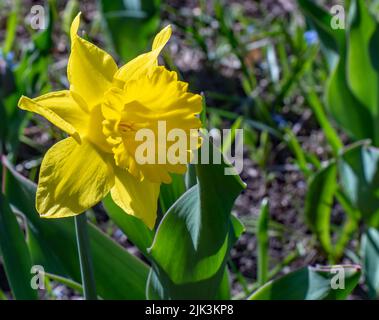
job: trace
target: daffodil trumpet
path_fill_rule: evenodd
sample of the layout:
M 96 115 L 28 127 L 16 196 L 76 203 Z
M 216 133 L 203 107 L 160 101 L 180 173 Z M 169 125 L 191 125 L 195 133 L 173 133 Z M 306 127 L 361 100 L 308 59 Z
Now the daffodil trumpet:
M 157 212 L 157 201 L 161 183 L 171 183 L 171 173 L 183 174 L 193 151 L 199 147 L 198 129 L 202 126 L 198 116 L 202 107 L 201 95 L 188 93 L 188 84 L 178 80 L 177 74 L 158 64 L 158 57 L 171 35 L 171 27 L 167 26 L 155 36 L 152 46 L 152 50 L 137 57 L 119 69 L 111 56 L 93 44 L 78 36 L 80 13 L 72 23 L 70 32 L 71 42 L 71 52 L 68 63 L 67 72 L 70 89 L 49 93 L 33 99 L 23 96 L 19 102 L 19 108 L 39 114 L 67 133 L 69 137 L 59 142 L 49 149 L 41 164 L 36 200 L 36 208 L 42 218 L 57 218 L 75 216 L 84 212 L 99 202 L 109 193 L 116 204 L 126 212 L 139 218 L 150 228 L 154 228 Z M 143 159 L 140 146 L 146 142 L 140 134 L 145 131 L 155 132 L 153 140 L 157 147 L 150 157 L 153 161 L 139 161 L 139 153 Z M 174 135 L 169 138 L 169 133 L 175 129 L 180 129 L 184 134 L 177 161 L 172 161 L 170 149 L 174 149 L 177 144 Z M 164 123 L 167 133 L 163 150 L 161 138 L 158 133 L 160 123 Z

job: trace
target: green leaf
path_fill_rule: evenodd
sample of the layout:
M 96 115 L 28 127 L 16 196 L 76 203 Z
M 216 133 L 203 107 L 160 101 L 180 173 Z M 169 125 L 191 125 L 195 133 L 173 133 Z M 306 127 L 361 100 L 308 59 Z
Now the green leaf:
M 265 198 L 262 202 L 258 221 L 257 230 L 257 247 L 258 267 L 257 265 L 258 271 L 258 284 L 262 285 L 267 282 L 268 278 L 269 266 L 269 237 L 268 233 L 269 215 L 269 209 L 268 200 Z
M 120 207 L 115 204 L 110 195 L 109 195 L 103 200 L 103 204 L 109 216 L 123 232 L 133 244 L 137 246 L 143 254 L 147 255 L 147 250 L 151 245 L 153 240 L 154 232 L 147 227 L 141 220 L 135 217 L 124 212 Z
M 330 219 L 334 196 L 338 187 L 337 182 L 337 171 L 336 164 L 332 162 L 328 165 L 316 173 L 310 178 L 308 190 L 305 202 L 305 215 L 307 223 L 310 228 L 317 236 L 324 251 L 328 254 L 332 254 L 332 246 L 330 234 Z
M 38 292 L 31 287 L 31 281 L 32 277 L 31 270 L 32 264 L 30 255 L 25 240 L 24 235 L 17 221 L 15 214 L 12 212 L 7 200 L 1 192 L 0 195 L 0 248 L 2 253 L 6 274 L 15 299 L 21 299 L 34 300 L 38 299 Z
M 340 48 L 340 59 L 338 65 L 335 69 L 330 78 L 327 96 L 329 108 L 336 120 L 350 136 L 356 140 L 363 139 L 371 139 L 375 145 L 379 145 L 379 130 L 376 124 L 379 118 L 379 97 L 378 93 L 379 81 L 379 52 L 377 45 L 379 38 L 379 26 L 369 11 L 363 0 L 355 0 L 351 2 L 349 17 L 349 27 L 346 34 L 347 39 L 346 46 Z
M 360 102 L 353 94 L 350 90 L 347 82 L 346 61 L 345 56 L 341 55 L 340 59 L 336 67 L 332 73 L 329 80 L 326 93 L 327 105 L 332 115 L 336 121 L 346 132 L 349 136 L 356 140 L 365 139 L 374 139 L 374 132 L 372 116 L 367 108 L 363 105 Z
M 338 162 L 338 166 L 341 184 L 342 188 L 352 205 L 361 212 L 364 219 L 367 224 L 374 227 L 379 226 L 379 172 L 378 168 L 379 162 L 379 151 L 377 148 L 369 147 L 365 145 L 359 144 L 348 149 L 342 154 Z
M 332 17 L 331 14 L 319 6 L 312 0 L 297 0 L 300 8 L 308 19 L 312 26 L 317 32 L 319 36 L 322 46 L 322 48 L 328 61 L 329 65 L 331 68 L 335 67 L 338 58 L 339 50 L 344 44 L 344 34 L 342 30 L 338 29 L 333 29 L 331 26 Z
M 8 16 L 7 20 L 6 29 L 5 27 L 6 33 L 5 40 L 3 46 L 3 50 L 4 54 L 5 54 L 9 53 L 12 49 L 14 41 L 16 37 L 17 27 L 19 23 L 19 17 L 21 6 L 21 2 L 20 0 L 16 0 L 13 2 L 13 6 L 12 10 Z
M 46 17 L 44 17 L 46 21 L 45 22 L 46 26 L 43 30 L 37 33 L 33 34 L 32 38 L 34 44 L 41 54 L 48 54 L 50 50 L 53 46 L 53 38 L 52 40 L 53 33 L 53 29 L 54 17 L 53 10 L 54 2 L 52 1 L 48 1 L 49 5 L 48 6 L 48 13 Z
M 228 134 L 224 139 L 223 137 L 222 149 L 222 153 L 225 155 L 230 154 L 230 151 L 234 142 L 235 142 L 236 136 L 236 130 L 241 128 L 241 125 L 243 121 L 243 117 L 241 116 L 236 119 L 236 120 L 232 125 Z
M 229 167 L 223 160 L 221 164 L 197 164 L 197 170 L 198 184 L 194 186 L 183 194 L 175 204 L 170 208 L 158 227 L 150 253 L 154 262 L 153 267 L 154 272 L 149 283 L 153 285 L 161 298 L 184 299 L 190 298 L 207 299 L 216 299 L 225 270 L 226 261 L 231 247 L 242 231 L 241 225 L 231 215 L 231 210 L 236 198 L 243 189 L 244 185 L 238 175 L 225 175 L 224 169 Z M 213 154 L 212 145 L 209 154 Z M 214 163 L 211 158 L 210 163 Z M 161 285 L 156 285 L 157 281 Z
M 45 275 L 48 279 L 53 280 L 64 285 L 69 288 L 79 293 L 79 294 L 83 294 L 83 290 L 82 285 L 74 281 L 64 277 L 53 274 L 47 273 L 45 273 Z
M 33 242 L 29 244 L 33 262 L 44 266 L 47 272 L 70 278 L 77 282 L 81 283 L 77 248 L 75 238 L 75 230 L 73 218 L 55 219 L 41 219 L 35 209 L 34 203 L 36 187 L 33 183 L 18 174 L 7 164 L 8 171 L 6 191 L 11 203 L 24 214 L 28 222 L 29 229 L 33 237 Z M 148 274 L 148 267 L 140 260 L 132 255 L 89 222 L 88 228 L 93 260 L 97 292 L 103 299 L 144 299 L 146 283 Z
M 315 91 L 313 88 L 307 88 L 305 91 L 303 88 L 304 95 L 312 110 L 329 144 L 332 149 L 335 157 L 343 147 L 343 143 L 339 137 L 338 134 L 327 117 L 322 104 Z
M 160 20 L 160 0 L 114 0 L 112 1 L 100 0 L 100 9 L 103 15 L 113 47 L 124 62 L 127 62 L 148 49 L 148 44 L 157 31 Z
M 308 163 L 307 161 L 306 154 L 299 141 L 293 131 L 289 128 L 285 128 L 284 130 L 285 134 L 284 135 L 284 139 L 290 149 L 294 155 L 296 159 L 296 162 L 299 168 L 303 173 L 304 175 L 308 176 L 311 172 L 311 171 L 308 167 Z
M 375 299 L 379 297 L 379 241 L 379 231 L 373 228 L 369 228 L 362 237 L 361 246 L 361 251 L 363 263 L 363 271 L 365 278 L 365 280 L 369 290 L 369 295 L 371 299 Z
M 170 184 L 161 184 L 159 197 L 160 209 L 161 209 L 163 214 L 167 212 L 168 210 L 186 190 L 185 180 L 184 179 L 183 175 L 174 174 L 170 176 L 172 177 L 172 183 Z
M 347 63 L 348 77 L 348 81 L 352 92 L 357 98 L 373 115 L 377 115 L 379 110 L 378 107 L 379 98 L 378 93 L 379 83 L 378 74 L 374 67 L 377 66 L 379 50 L 371 57 L 371 48 L 373 44 L 377 48 L 378 40 L 377 35 L 379 31 L 378 25 L 375 20 L 371 15 L 363 0 L 355 0 L 351 3 L 349 15 L 350 19 L 348 35 Z M 371 58 L 375 59 L 377 61 L 371 61 Z
M 259 289 L 250 296 L 248 300 L 343 300 L 348 296 L 358 283 L 361 273 L 359 266 L 333 266 L 331 267 L 306 267 L 290 273 L 276 280 L 271 281 Z M 339 272 L 343 272 L 340 279 L 336 280 L 335 284 L 343 288 L 332 289 L 332 280 L 339 276 Z M 344 283 L 340 283 L 341 279 Z
M 80 10 L 79 0 L 69 0 L 66 5 L 63 12 L 62 23 L 62 28 L 67 35 L 71 34 L 70 33 L 70 30 L 71 24 L 74 19 Z

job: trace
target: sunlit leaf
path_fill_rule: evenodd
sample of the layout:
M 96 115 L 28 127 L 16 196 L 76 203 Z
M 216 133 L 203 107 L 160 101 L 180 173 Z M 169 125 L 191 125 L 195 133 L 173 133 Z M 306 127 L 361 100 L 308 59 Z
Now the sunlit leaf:
M 154 274 L 149 277 L 155 281 L 159 280 L 161 290 L 156 290 L 161 298 L 174 298 L 179 299 L 190 298 L 209 299 L 216 298 L 219 291 L 221 281 L 225 273 L 225 267 L 230 248 L 243 230 L 240 223 L 231 216 L 231 210 L 235 200 L 244 187 L 239 177 L 235 175 L 225 175 L 224 169 L 229 166 L 223 162 L 219 164 L 210 165 L 202 164 L 197 165 L 198 184 L 194 186 L 183 194 L 167 212 L 158 228 L 150 253 L 154 262 L 153 266 Z M 210 155 L 214 148 L 210 147 Z M 160 287 L 155 285 L 156 289 Z
M 332 299 L 343 300 L 348 296 L 358 283 L 361 273 L 360 266 L 335 266 L 333 267 L 306 267 L 288 274 L 276 280 L 271 281 L 259 289 L 250 296 L 249 300 L 325 300 Z M 342 284 L 340 280 L 344 282 Z

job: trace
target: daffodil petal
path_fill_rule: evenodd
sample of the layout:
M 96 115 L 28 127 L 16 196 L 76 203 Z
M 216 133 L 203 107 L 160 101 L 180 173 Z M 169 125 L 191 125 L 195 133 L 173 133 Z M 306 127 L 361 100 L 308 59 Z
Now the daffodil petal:
M 152 47 L 153 50 L 157 50 L 161 51 L 169 40 L 171 36 L 172 32 L 172 30 L 171 25 L 169 25 L 164 28 L 155 36 Z
M 117 81 L 118 80 L 125 82 L 136 79 L 142 74 L 149 72 L 151 68 L 158 65 L 158 61 L 157 60 L 160 53 L 170 38 L 172 33 L 171 25 L 168 25 L 157 34 L 153 42 L 152 51 L 144 54 L 140 55 L 126 64 L 117 71 L 114 77 Z
M 68 64 L 67 72 L 71 90 L 79 94 L 91 108 L 101 103 L 105 91 L 110 87 L 114 75 L 118 68 L 112 57 L 107 53 L 93 44 L 78 36 L 77 34 L 80 22 L 80 12 L 72 23 L 70 31 L 71 39 L 71 52 Z
M 36 198 L 36 207 L 41 217 L 48 218 L 57 218 L 73 216 L 81 213 L 90 208 L 103 199 L 108 193 L 114 184 L 113 172 L 111 168 L 107 163 L 105 159 L 107 155 L 100 152 L 88 141 L 84 139 L 80 145 L 73 138 L 68 138 L 59 142 L 49 149 L 42 162 Z
M 115 184 L 111 191 L 111 195 L 116 204 L 128 214 L 129 214 L 141 219 L 151 230 L 154 226 L 157 214 L 157 204 L 159 193 L 160 184 L 151 182 L 147 180 L 140 181 L 135 178 L 125 170 L 117 167 L 115 169 Z
M 69 91 L 64 90 L 62 91 L 52 92 L 33 99 L 23 96 L 20 99 L 18 105 L 21 109 L 36 113 L 42 116 L 51 122 L 59 128 L 75 138 L 80 143 L 80 137 L 85 134 L 88 123 L 89 115 L 84 109 L 85 107 L 80 105 L 73 97 Z

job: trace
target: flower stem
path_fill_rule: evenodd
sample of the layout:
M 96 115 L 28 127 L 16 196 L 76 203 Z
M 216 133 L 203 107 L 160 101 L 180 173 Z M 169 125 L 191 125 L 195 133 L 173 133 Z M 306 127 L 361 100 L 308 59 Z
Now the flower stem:
M 85 300 L 96 300 L 97 298 L 94 276 L 92 261 L 90 250 L 89 240 L 87 228 L 87 221 L 86 214 L 84 213 L 74 217 L 75 219 L 76 238 L 77 242 L 81 273 L 84 296 Z

